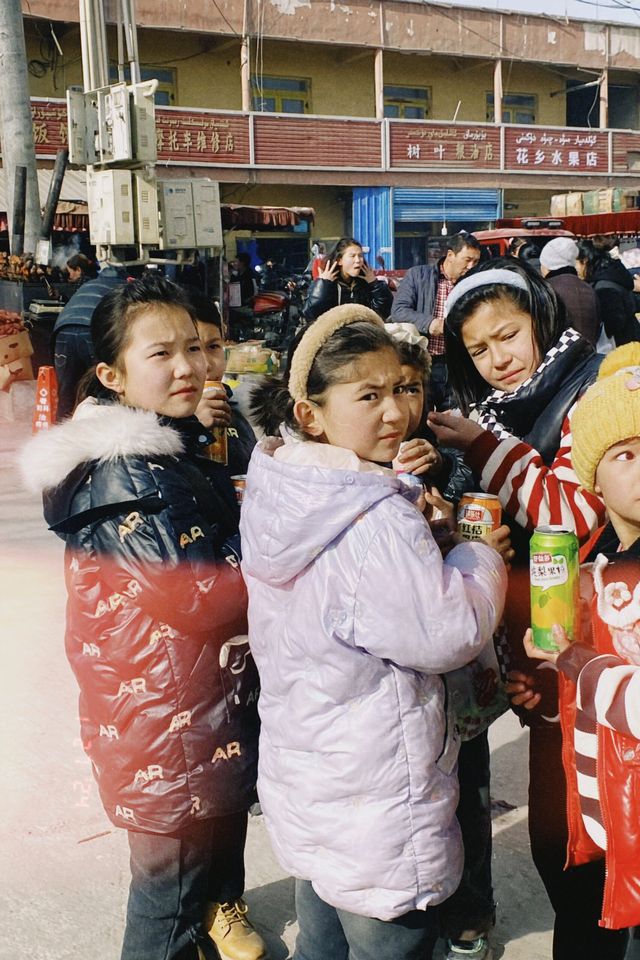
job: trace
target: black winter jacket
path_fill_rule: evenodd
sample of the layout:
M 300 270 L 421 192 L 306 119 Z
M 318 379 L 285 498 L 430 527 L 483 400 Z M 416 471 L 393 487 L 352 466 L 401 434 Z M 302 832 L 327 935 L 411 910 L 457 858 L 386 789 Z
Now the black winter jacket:
M 195 419 L 169 420 L 115 403 L 80 408 L 83 414 L 32 440 L 22 461 L 26 476 L 43 491 L 46 520 L 66 544 L 65 573 L 68 594 L 66 652 L 80 687 L 81 737 L 93 766 L 105 810 L 115 825 L 148 832 L 174 833 L 192 821 L 244 810 L 252 803 L 256 775 L 258 679 L 247 642 L 246 593 L 239 567 L 238 507 L 227 470 L 199 456 L 198 450 L 213 438 Z
M 589 280 L 598 298 L 600 315 L 607 335 L 613 338 L 617 347 L 640 339 L 640 326 L 635 317 L 635 299 L 633 295 L 633 277 L 619 260 L 609 258 L 600 263 L 594 274 Z
M 360 304 L 371 308 L 383 319 L 387 319 L 391 310 L 393 302 L 393 296 L 387 284 L 381 280 L 376 280 L 370 284 L 360 277 L 356 277 L 353 283 L 349 285 L 340 280 L 334 281 L 319 278 L 310 284 L 307 298 L 303 311 L 304 317 L 309 320 L 314 320 L 328 310 L 341 304 L 350 303 Z

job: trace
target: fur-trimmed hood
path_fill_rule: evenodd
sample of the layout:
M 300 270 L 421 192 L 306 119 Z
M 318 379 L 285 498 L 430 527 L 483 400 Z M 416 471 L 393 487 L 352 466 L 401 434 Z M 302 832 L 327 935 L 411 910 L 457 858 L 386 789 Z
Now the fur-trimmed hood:
M 19 463 L 25 484 L 31 491 L 42 493 L 58 486 L 83 463 L 111 461 L 128 456 L 175 456 L 184 451 L 184 441 L 176 428 L 162 424 L 155 413 L 118 404 L 102 404 L 85 402 L 78 409 L 74 417 L 36 436 L 25 445 L 19 459 Z

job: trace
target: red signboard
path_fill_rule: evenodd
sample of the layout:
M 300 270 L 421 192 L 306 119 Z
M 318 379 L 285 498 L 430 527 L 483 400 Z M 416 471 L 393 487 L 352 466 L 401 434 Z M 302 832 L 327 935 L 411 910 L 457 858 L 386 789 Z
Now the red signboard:
M 226 164 L 247 166 L 250 162 L 249 133 L 249 119 L 247 115 L 217 113 L 206 111 L 191 112 L 183 110 L 170 110 L 158 108 L 156 112 L 156 133 L 158 160 L 194 164 Z
M 32 101 L 31 106 L 35 147 L 37 156 L 54 156 L 60 148 L 66 148 L 68 144 L 67 111 L 66 103 L 62 101 Z
M 544 172 L 580 174 L 603 173 L 608 172 L 608 133 L 599 131 L 567 128 L 523 127 L 505 127 L 505 153 L 504 168 L 510 172 Z
M 409 123 L 400 121 L 389 121 L 389 146 L 390 168 L 416 169 L 425 168 L 468 168 L 497 171 L 500 167 L 500 132 L 499 127 L 489 125 L 439 124 L 428 122 Z
M 255 163 L 266 166 L 284 166 L 308 168 L 327 168 L 382 169 L 381 128 L 380 122 L 350 119 L 331 119 L 296 116 L 278 116 L 261 114 L 254 115 Z

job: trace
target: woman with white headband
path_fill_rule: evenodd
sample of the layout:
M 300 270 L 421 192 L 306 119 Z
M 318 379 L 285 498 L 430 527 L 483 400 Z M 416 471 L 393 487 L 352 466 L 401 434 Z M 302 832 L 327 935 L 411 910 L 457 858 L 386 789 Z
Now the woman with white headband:
M 533 858 L 555 911 L 553 960 L 579 957 L 583 960 L 616 960 L 624 956 L 624 944 L 618 933 L 598 927 L 604 874 L 602 862 L 564 870 L 567 834 L 565 792 L 557 701 L 557 674 L 536 669 L 536 661 L 526 659 L 521 640 L 529 621 L 528 542 L 533 528 L 554 523 L 576 532 L 581 543 L 601 524 L 605 510 L 599 498 L 581 488 L 571 462 L 571 418 L 577 400 L 596 376 L 600 360 L 591 345 L 572 329 L 564 329 L 564 310 L 551 287 L 531 270 L 509 258 L 490 260 L 457 284 L 446 304 L 445 335 L 450 378 L 464 416 L 440 413 L 430 415 L 430 424 L 441 443 L 461 449 L 482 490 L 498 496 L 512 530 L 511 539 L 516 552 L 510 579 L 505 616 L 509 643 L 505 658 L 513 704 L 522 710 L 531 728 L 530 745 L 529 828 Z

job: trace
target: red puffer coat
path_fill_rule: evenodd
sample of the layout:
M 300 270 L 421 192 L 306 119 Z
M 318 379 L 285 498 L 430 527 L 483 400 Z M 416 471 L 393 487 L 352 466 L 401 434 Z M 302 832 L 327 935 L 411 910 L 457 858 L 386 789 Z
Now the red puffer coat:
M 28 480 L 44 492 L 46 520 L 66 544 L 65 575 L 68 594 L 66 651 L 80 688 L 81 736 L 92 763 L 106 813 L 116 826 L 157 833 L 177 833 L 187 822 L 247 809 L 252 800 L 256 776 L 258 679 L 246 638 L 246 592 L 239 567 L 238 508 L 227 471 L 198 454 L 204 443 L 212 439 L 195 419 L 166 421 L 149 412 L 108 404 L 89 407 L 89 415 L 63 423 L 31 441 L 23 466 Z

